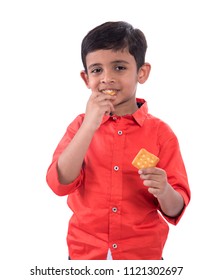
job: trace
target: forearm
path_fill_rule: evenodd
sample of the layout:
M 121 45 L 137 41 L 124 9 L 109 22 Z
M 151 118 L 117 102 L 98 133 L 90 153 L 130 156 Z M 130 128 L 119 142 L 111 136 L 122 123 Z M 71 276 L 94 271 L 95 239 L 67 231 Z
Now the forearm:
M 82 124 L 75 136 L 63 152 L 58 159 L 58 169 L 59 181 L 63 184 L 68 184 L 72 182 L 77 178 L 80 173 L 85 155 L 92 139 L 93 135 L 95 132 L 95 130 L 93 130 L 87 125 L 83 123 Z
M 92 93 L 87 103 L 85 117 L 83 123 L 74 137 L 67 147 L 60 156 L 58 160 L 58 169 L 59 179 L 62 184 L 67 184 L 73 182 L 77 178 L 80 173 L 85 155 L 87 151 L 94 134 L 101 124 L 102 119 L 106 112 L 115 111 L 111 101 L 117 97 L 104 94 L 98 92 L 96 93 Z
M 168 216 L 173 217 L 174 217 L 178 216 L 181 212 L 184 206 L 184 202 L 183 198 L 180 193 L 179 193 L 176 191 L 168 184 L 166 191 L 163 195 L 157 197 L 159 203 L 162 211 L 164 211 L 162 212 Z

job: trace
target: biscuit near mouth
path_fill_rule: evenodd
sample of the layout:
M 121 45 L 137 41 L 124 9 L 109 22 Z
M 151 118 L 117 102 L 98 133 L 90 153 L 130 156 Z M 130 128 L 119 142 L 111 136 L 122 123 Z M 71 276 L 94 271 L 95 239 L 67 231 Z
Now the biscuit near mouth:
M 114 90 L 103 90 L 102 92 L 104 93 L 112 96 L 116 94 L 116 91 Z

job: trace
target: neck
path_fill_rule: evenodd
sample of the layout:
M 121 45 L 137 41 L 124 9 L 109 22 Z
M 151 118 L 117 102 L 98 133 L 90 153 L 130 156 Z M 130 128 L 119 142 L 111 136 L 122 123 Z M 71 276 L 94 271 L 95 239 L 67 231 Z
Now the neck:
M 136 112 L 138 108 L 136 101 L 135 103 L 130 106 L 128 105 L 130 104 L 127 104 L 123 103 L 116 106 L 115 107 L 115 112 L 114 110 L 113 115 L 122 116 L 126 115 L 130 115 Z

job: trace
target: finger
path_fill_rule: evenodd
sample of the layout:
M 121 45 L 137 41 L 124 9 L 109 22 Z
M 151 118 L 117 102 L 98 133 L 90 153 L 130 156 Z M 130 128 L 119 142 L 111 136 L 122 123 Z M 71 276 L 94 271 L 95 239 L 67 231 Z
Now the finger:
M 155 167 L 149 167 L 147 168 L 139 169 L 138 172 L 140 174 L 161 174 L 162 169 Z
M 157 189 L 153 188 L 148 188 L 149 193 L 150 193 L 156 197 L 157 198 L 159 194 L 159 191 Z
M 100 94 L 96 96 L 99 101 L 108 100 L 106 101 L 111 101 L 111 102 L 115 100 L 116 98 L 116 96 L 111 96 L 106 94 L 100 93 Z
M 91 97 L 95 98 L 101 96 L 101 92 L 98 91 L 94 91 L 91 93 Z
M 142 180 L 146 180 L 160 182 L 162 180 L 162 176 L 159 174 L 141 174 L 140 177 Z
M 114 106 L 111 104 L 109 104 L 107 108 L 108 108 L 105 112 L 106 115 L 108 115 L 113 112 L 115 111 Z
M 104 110 L 107 111 L 105 110 L 110 111 L 114 109 L 114 107 L 111 101 L 109 100 L 102 99 L 104 100 L 100 99 L 97 99 L 99 100 L 95 102 L 101 107 L 106 109 Z
M 158 182 L 154 180 L 144 180 L 143 183 L 144 186 L 155 188 L 158 188 Z

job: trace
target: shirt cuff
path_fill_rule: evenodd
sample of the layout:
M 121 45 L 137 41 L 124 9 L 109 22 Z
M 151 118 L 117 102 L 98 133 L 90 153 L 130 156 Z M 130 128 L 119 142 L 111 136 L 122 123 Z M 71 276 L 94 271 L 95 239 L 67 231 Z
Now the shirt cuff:
M 83 171 L 82 169 L 79 175 L 74 181 L 69 184 L 61 184 L 59 181 L 57 167 L 57 160 L 50 165 L 50 166 L 47 172 L 46 179 L 47 183 L 54 193 L 59 196 L 63 196 L 68 195 L 73 192 L 78 188 L 81 186 L 83 175 Z
M 179 193 L 180 193 L 183 198 L 184 202 L 184 207 L 179 215 L 175 217 L 171 217 L 167 216 L 162 212 L 162 214 L 166 221 L 167 220 L 170 224 L 175 225 L 177 225 L 182 217 L 189 202 L 189 198 L 185 193 L 185 192 L 180 189 L 177 189 L 179 190 L 175 190 Z

